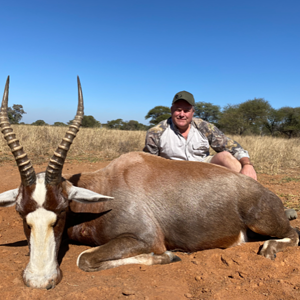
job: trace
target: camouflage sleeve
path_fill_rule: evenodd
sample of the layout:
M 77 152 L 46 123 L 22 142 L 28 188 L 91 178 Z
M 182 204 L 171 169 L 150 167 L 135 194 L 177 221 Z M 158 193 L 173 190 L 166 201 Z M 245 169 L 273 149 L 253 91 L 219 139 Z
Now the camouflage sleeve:
M 144 152 L 147 152 L 151 154 L 158 155 L 159 155 L 159 146 L 158 148 L 159 142 L 159 136 L 155 133 L 154 133 L 149 130 L 146 135 L 145 146 L 143 149 Z
M 218 152 L 227 151 L 231 153 L 235 158 L 239 160 L 244 157 L 249 157 L 248 151 L 244 150 L 241 146 L 240 144 L 228 137 L 214 125 L 201 119 L 193 119 L 194 122 L 196 127 L 201 133 L 205 135 L 208 140 L 211 147 L 213 149 L 218 153 Z
M 160 138 L 162 134 L 167 127 L 168 126 L 167 123 L 168 120 L 164 120 L 154 127 L 153 127 L 148 130 L 146 135 L 145 146 L 143 149 L 144 152 L 147 152 L 154 155 L 160 155 L 159 144 L 160 146 Z

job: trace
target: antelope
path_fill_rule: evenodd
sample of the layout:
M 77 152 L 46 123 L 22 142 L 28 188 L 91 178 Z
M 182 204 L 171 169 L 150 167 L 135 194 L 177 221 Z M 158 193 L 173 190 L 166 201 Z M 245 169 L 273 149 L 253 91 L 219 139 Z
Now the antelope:
M 193 252 L 213 248 L 227 248 L 247 242 L 247 230 L 274 238 L 266 241 L 258 254 L 274 260 L 277 252 L 283 251 L 290 246 L 297 246 L 299 238 L 295 229 L 291 227 L 285 214 L 282 202 L 276 195 L 251 178 L 222 167 L 207 163 L 169 160 L 141 152 L 133 152 L 125 154 L 114 160 L 106 167 L 95 172 L 62 176 L 62 169 L 69 149 L 79 129 L 83 115 L 83 99 L 80 81 L 77 76 L 78 90 L 78 104 L 77 113 L 65 136 L 52 157 L 45 172 L 36 174 L 31 163 L 15 135 L 9 122 L 7 113 L 9 84 L 9 76 L 4 91 L 0 115 L 1 130 L 15 158 L 22 182 L 18 188 L 0 194 L 0 207 L 16 205 L 16 210 L 23 220 L 25 234 L 28 241 L 30 255 L 29 262 L 22 274 L 25 285 L 35 288 L 53 289 L 62 279 L 57 257 L 64 230 L 70 239 L 93 247 L 81 253 L 77 259 L 77 267 L 88 272 L 103 270 L 127 264 L 167 264 L 177 259 L 173 251 Z

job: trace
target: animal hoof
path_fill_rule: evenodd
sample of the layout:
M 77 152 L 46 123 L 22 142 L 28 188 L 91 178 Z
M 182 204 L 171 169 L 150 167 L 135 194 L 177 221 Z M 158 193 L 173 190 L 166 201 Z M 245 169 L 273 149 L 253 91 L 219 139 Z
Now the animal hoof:
M 174 259 L 173 257 L 172 263 L 181 261 L 181 258 L 175 255 L 174 254 Z
M 174 260 L 175 256 L 175 254 L 170 251 L 165 251 L 165 255 L 166 253 L 169 257 L 171 262 Z
M 289 220 L 293 220 L 297 218 L 297 212 L 293 209 L 285 209 L 285 213 L 287 217 Z

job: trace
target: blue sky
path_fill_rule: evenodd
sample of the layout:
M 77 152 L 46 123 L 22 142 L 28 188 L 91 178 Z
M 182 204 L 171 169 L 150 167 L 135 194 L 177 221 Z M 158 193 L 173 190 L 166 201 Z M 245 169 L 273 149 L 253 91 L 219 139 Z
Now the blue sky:
M 79 1 L 75 0 L 29 1 L 1 1 L 0 87 L 4 88 L 7 75 L 11 75 L 9 106 L 21 103 L 27 113 L 22 119 L 26 124 L 41 119 L 52 125 L 56 121 L 66 122 L 73 118 L 76 112 L 77 96 L 76 76 L 80 75 L 85 103 L 85 115 L 92 115 L 102 123 L 119 118 L 126 121 L 133 120 L 148 124 L 144 117 L 150 109 L 158 105 L 170 106 L 173 97 L 178 91 L 185 90 L 193 93 L 196 101 L 210 102 L 216 105 L 238 104 L 253 98 L 265 98 L 275 108 L 286 106 L 296 107 L 300 105 L 300 0 L 278 1 L 274 0 L 230 1 L 225 0 L 147 1 L 141 0 Z

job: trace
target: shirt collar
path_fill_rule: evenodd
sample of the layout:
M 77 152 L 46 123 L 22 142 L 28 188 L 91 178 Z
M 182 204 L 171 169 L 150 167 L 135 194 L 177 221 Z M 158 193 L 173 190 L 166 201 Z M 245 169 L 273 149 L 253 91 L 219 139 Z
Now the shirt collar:
M 180 134 L 181 136 L 181 134 L 178 129 L 177 127 L 173 122 L 171 116 L 168 120 L 168 124 L 169 123 L 171 128 L 176 134 Z

